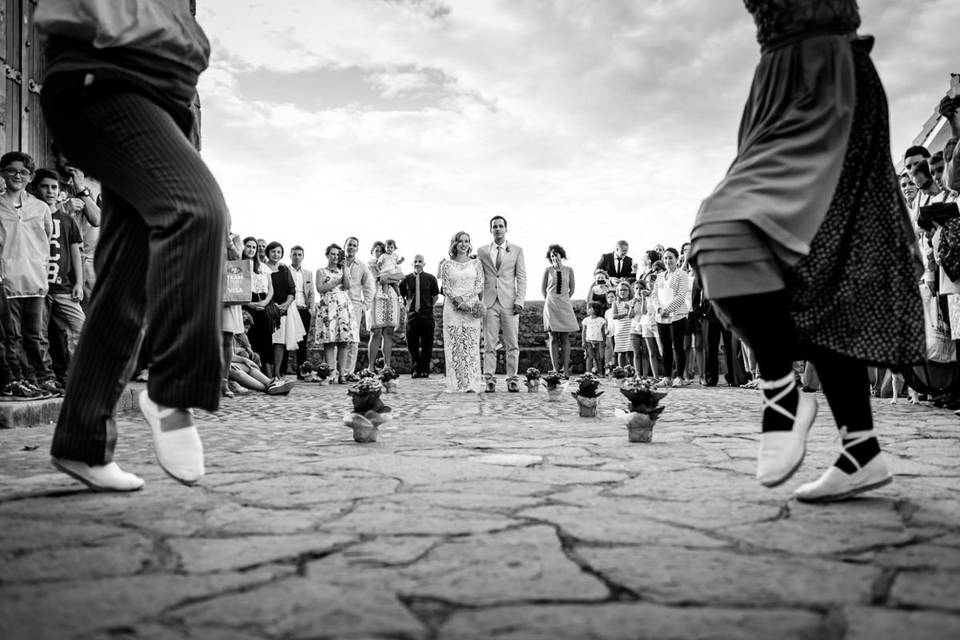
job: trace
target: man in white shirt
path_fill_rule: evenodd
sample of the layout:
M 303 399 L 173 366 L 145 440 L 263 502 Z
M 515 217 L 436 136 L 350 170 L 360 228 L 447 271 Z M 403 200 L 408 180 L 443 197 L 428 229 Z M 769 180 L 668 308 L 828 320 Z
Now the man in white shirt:
M 296 245 L 291 248 L 290 256 L 291 262 L 291 272 L 295 285 L 295 298 L 294 302 L 306 332 L 304 339 L 298 342 L 296 366 L 297 364 L 297 379 L 303 379 L 299 369 L 307 360 L 307 338 L 310 334 L 311 322 L 314 307 L 315 289 L 313 274 L 310 270 L 303 268 L 304 250 L 301 245 Z M 284 362 L 282 369 L 287 371 L 287 363 Z
M 374 293 L 374 278 L 365 264 L 355 258 L 360 244 L 356 237 L 348 237 L 344 244 L 344 268 L 347 272 L 350 283 L 349 295 L 353 322 L 353 331 L 348 347 L 348 356 L 345 368 L 348 373 L 345 377 L 347 381 L 353 382 L 357 381 L 357 376 L 353 373 L 356 367 L 360 339 L 359 334 L 361 320 L 372 302 Z

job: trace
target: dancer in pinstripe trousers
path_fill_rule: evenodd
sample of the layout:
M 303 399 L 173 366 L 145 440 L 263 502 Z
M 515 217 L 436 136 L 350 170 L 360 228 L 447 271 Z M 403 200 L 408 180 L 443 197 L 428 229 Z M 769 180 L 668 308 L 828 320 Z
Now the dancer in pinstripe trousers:
M 140 408 L 152 431 L 159 464 L 172 478 L 189 485 L 199 481 L 204 471 L 202 446 L 189 407 L 217 410 L 220 394 L 220 281 L 228 216 L 221 191 L 196 149 L 197 130 L 194 105 L 198 75 L 207 67 L 210 45 L 189 11 L 189 0 L 106 2 L 98 0 L 40 0 L 33 18 L 47 40 L 47 71 L 42 94 L 42 108 L 51 132 L 66 156 L 86 172 L 99 177 L 103 184 L 103 220 L 95 267 L 99 275 L 72 367 L 51 451 L 54 466 L 98 491 L 133 491 L 143 486 L 143 479 L 120 469 L 112 459 L 117 436 L 112 412 L 130 375 L 141 340 L 151 366 L 148 389 L 140 395 Z

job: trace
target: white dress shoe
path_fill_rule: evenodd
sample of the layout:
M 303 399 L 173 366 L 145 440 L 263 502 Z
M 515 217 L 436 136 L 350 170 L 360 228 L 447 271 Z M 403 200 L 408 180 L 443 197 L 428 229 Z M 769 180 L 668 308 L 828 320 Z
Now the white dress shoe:
M 848 448 L 874 437 L 874 431 L 866 431 L 844 443 L 842 455 L 848 458 L 858 469 L 853 473 L 849 474 L 835 466 L 831 467 L 815 481 L 803 484 L 794 493 L 799 501 L 812 503 L 838 501 L 890 484 L 894 479 L 881 452 L 863 466 L 847 451 Z M 841 432 L 842 439 L 848 437 L 845 427 Z
M 197 430 L 193 423 L 193 415 L 191 410 L 163 407 L 150 400 L 146 389 L 139 394 L 139 404 L 143 415 L 152 432 L 157 456 L 160 465 L 167 474 L 177 481 L 189 486 L 198 483 L 204 474 L 204 462 L 203 447 Z
M 805 455 L 808 432 L 815 419 L 818 406 L 815 398 L 809 394 L 798 394 L 798 402 L 795 415 L 776 403 L 796 388 L 796 376 L 792 373 L 776 381 L 761 381 L 759 385 L 761 389 L 782 389 L 779 393 L 771 398 L 763 397 L 763 408 L 777 411 L 794 422 L 790 431 L 769 431 L 761 434 L 756 477 L 765 487 L 776 487 L 789 479 L 801 465 Z
M 101 492 L 127 492 L 139 490 L 144 486 L 144 480 L 136 475 L 122 470 L 114 461 L 104 465 L 91 465 L 81 462 L 62 458 L 52 457 L 51 462 L 55 468 L 88 486 L 91 490 Z

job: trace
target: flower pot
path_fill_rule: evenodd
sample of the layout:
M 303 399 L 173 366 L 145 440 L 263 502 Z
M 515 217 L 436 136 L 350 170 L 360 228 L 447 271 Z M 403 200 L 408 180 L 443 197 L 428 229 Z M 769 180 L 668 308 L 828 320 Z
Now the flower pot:
M 547 387 L 547 401 L 552 402 L 557 402 L 561 401 L 562 397 L 563 390 L 558 386 L 554 387 Z
M 396 393 L 398 385 L 396 380 L 390 380 L 383 383 L 384 391 L 387 393 Z
M 644 413 L 629 412 L 624 415 L 624 420 L 628 429 L 628 440 L 631 442 L 651 442 L 652 438 L 653 428 L 656 420 Z
M 541 385 L 540 384 L 539 380 L 528 380 L 525 384 L 527 388 L 527 393 L 537 393 Z
M 352 429 L 355 442 L 362 443 L 368 443 L 377 442 L 379 435 L 379 430 L 377 426 L 363 415 L 356 413 L 351 413 L 344 416 L 344 424 Z
M 573 394 L 578 404 L 580 417 L 597 417 L 598 398 L 588 398 Z
M 324 386 L 329 386 L 330 384 L 330 379 L 328 378 L 321 378 L 316 381 L 321 385 Z

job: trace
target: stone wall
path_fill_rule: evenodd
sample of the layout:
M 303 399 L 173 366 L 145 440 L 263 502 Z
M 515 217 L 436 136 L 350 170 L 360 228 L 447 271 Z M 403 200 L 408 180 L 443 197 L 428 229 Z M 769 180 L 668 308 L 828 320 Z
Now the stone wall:
M 535 367 L 543 371 L 548 371 L 551 367 L 542 318 L 543 301 L 530 301 L 525 304 L 519 327 L 520 361 L 519 368 L 521 372 L 530 367 Z M 439 373 L 444 372 L 444 354 L 442 336 L 442 303 L 433 308 L 436 322 L 432 363 L 432 371 Z M 392 358 L 394 367 L 401 372 L 410 372 L 410 357 L 406 347 L 406 337 L 398 335 Z M 581 343 L 581 332 L 570 334 L 571 352 L 571 367 L 573 372 L 582 372 L 584 368 L 584 353 Z M 362 368 L 367 366 L 366 345 L 369 337 L 369 333 L 364 326 L 361 330 L 361 346 L 357 367 Z M 586 304 L 584 300 L 573 300 L 575 315 L 580 321 L 584 317 Z M 504 361 L 505 353 L 502 349 L 498 351 L 498 373 L 503 373 L 505 366 Z M 322 357 L 322 350 L 311 349 L 311 359 L 318 360 Z

